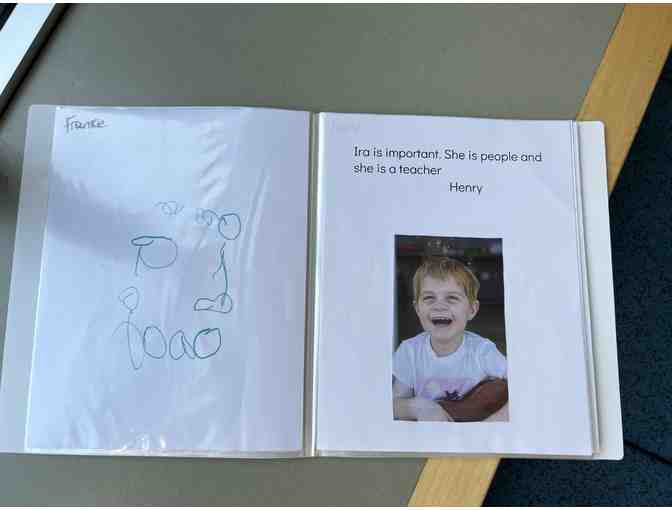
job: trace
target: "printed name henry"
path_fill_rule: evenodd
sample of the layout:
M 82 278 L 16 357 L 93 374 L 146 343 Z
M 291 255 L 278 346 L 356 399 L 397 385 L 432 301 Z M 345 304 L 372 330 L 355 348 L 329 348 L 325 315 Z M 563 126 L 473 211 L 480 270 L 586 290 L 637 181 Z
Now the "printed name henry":
M 450 182 L 448 188 L 448 192 L 472 193 L 476 193 L 480 195 L 484 188 L 484 185 L 464 184 L 457 182 Z

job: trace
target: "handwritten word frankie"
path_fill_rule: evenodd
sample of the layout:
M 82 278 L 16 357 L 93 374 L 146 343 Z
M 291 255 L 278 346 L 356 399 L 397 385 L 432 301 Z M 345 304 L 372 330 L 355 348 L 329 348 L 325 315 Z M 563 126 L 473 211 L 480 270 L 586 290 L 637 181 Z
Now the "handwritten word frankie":
M 75 130 L 79 130 L 95 128 L 103 128 L 107 127 L 103 119 L 95 118 L 87 120 L 81 121 L 77 119 L 75 115 L 66 117 L 65 124 L 66 132 L 69 133 Z

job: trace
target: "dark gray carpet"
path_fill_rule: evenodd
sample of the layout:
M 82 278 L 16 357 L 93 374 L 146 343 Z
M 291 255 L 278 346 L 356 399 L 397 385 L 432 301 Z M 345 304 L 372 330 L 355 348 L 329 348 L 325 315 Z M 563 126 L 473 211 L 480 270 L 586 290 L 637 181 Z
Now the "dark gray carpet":
M 505 460 L 501 462 L 484 504 L 488 506 L 557 505 L 672 505 L 672 342 L 672 55 L 666 63 L 610 201 L 610 209 L 619 363 L 625 445 L 625 458 L 622 462 L 600 461 Z

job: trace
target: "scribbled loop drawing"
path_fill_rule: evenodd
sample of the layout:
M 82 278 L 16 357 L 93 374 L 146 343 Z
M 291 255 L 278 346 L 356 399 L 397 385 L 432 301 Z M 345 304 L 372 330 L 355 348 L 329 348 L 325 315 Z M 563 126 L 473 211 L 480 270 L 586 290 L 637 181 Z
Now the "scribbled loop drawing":
M 167 268 L 174 264 L 178 256 L 178 246 L 171 238 L 163 236 L 156 236 L 144 235 L 136 237 L 131 240 L 131 244 L 137 248 L 137 254 L 134 273 L 137 277 L 140 263 L 146 268 L 152 270 Z
M 138 370 L 143 366 L 146 357 L 157 359 L 162 359 L 169 355 L 171 359 L 176 361 L 184 357 L 191 359 L 207 359 L 218 353 L 222 345 L 221 329 L 217 328 L 204 328 L 197 332 L 191 342 L 182 329 L 177 331 L 167 340 L 163 331 L 157 325 L 148 325 L 142 331 L 131 319 L 140 302 L 139 290 L 135 287 L 128 287 L 119 294 L 118 298 L 128 313 L 127 319 L 119 324 L 112 334 L 113 337 L 122 329 L 126 341 L 130 362 L 133 369 Z
M 215 211 L 208 209 L 197 209 L 196 218 L 196 223 L 208 225 L 208 227 L 217 222 L 217 228 L 220 236 L 226 240 L 234 240 L 238 238 L 242 229 L 242 223 L 238 213 L 228 213 L 220 215 Z
M 181 212 L 184 208 L 184 206 L 175 201 L 162 201 L 156 203 L 154 207 L 160 207 L 162 213 L 168 216 L 175 216 Z
M 194 305 L 194 311 L 210 311 L 225 314 L 230 313 L 233 308 L 233 302 L 231 297 L 226 293 L 221 293 L 213 299 L 205 297 L 197 299 Z

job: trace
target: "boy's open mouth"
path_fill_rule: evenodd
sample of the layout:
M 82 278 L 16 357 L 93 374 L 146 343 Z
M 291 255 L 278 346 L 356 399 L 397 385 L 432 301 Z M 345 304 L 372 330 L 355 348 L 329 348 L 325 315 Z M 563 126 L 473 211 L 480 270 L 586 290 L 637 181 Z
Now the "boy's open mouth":
M 435 317 L 431 317 L 430 319 L 433 325 L 438 327 L 445 326 L 449 326 L 453 321 L 451 318 L 443 316 L 437 316 Z

